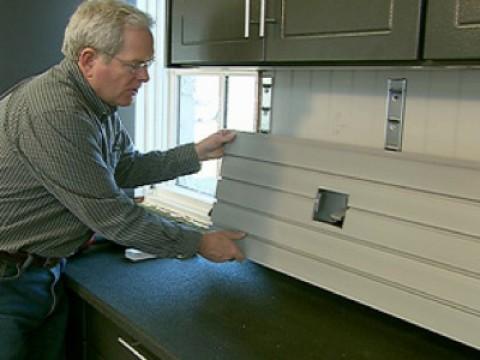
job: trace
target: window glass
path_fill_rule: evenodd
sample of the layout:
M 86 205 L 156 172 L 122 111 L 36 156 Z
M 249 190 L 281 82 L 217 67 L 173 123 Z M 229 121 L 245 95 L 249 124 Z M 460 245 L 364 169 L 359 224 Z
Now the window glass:
M 257 81 L 256 77 L 251 75 L 232 75 L 228 77 L 227 113 L 226 124 L 226 128 L 242 131 L 254 132 L 256 129 L 256 105 Z
M 226 74 L 196 74 L 194 75 L 179 75 L 178 120 L 178 144 L 197 142 L 220 129 L 225 128 L 242 131 L 256 131 L 256 96 L 257 80 L 255 74 L 242 75 Z M 202 163 L 202 169 L 199 173 L 180 178 L 175 182 L 179 186 L 203 194 L 211 196 L 215 196 L 215 191 L 219 166 L 219 161 L 208 161 Z
M 178 143 L 181 144 L 192 142 L 197 142 L 218 130 L 222 121 L 221 112 L 221 99 L 220 84 L 221 78 L 217 75 L 182 75 L 179 80 L 179 103 L 178 111 L 179 115 L 178 132 Z M 177 181 L 177 185 L 208 195 L 214 195 L 216 183 L 217 165 L 216 161 L 203 162 L 201 171 L 193 175 L 180 178 Z

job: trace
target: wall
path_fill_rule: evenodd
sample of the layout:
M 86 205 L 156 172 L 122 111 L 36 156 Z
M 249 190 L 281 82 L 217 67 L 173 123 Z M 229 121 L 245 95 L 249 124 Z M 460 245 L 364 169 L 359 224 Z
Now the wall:
M 480 109 L 480 70 L 470 69 L 451 69 L 371 70 L 362 68 L 358 69 L 298 70 L 276 69 L 274 73 L 273 113 L 272 118 L 272 133 L 297 137 L 360 145 L 382 149 L 384 145 L 384 133 L 386 108 L 387 78 L 408 78 L 403 152 L 420 153 L 458 159 L 477 160 L 480 152 L 480 123 L 477 119 Z
M 22 0 L 11 1 L 7 0 L 1 0 L 0 6 L 0 94 L 22 79 L 43 71 L 60 61 L 63 57 L 61 52 L 64 30 L 70 16 L 82 0 L 44 0 L 40 1 Z
M 1 0 L 0 6 L 0 94 L 22 79 L 41 72 L 64 59 L 61 50 L 65 28 L 71 15 L 82 0 L 44 0 L 40 1 L 24 0 Z M 134 121 L 135 109 L 134 105 L 120 109 L 120 116 L 130 134 L 133 138 L 135 128 Z M 129 0 L 128 2 L 135 5 L 137 0 Z

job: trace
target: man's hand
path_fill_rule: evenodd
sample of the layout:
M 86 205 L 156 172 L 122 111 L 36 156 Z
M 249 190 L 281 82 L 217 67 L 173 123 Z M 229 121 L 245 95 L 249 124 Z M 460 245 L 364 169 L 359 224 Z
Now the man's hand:
M 229 130 L 220 130 L 201 141 L 195 145 L 195 149 L 197 153 L 198 157 L 200 161 L 215 159 L 222 157 L 224 153 L 224 145 L 233 141 L 237 133 Z
M 234 240 L 239 240 L 245 237 L 246 234 L 242 232 L 224 231 L 217 231 L 204 234 L 200 242 L 199 251 L 198 251 L 200 255 L 213 262 L 223 262 L 233 260 L 241 261 L 245 259 L 244 255 L 235 243 Z

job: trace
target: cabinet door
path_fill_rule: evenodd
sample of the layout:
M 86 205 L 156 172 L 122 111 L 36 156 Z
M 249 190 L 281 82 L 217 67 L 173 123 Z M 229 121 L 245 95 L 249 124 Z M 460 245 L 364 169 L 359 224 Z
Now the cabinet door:
M 133 339 L 125 330 L 121 329 L 109 319 L 90 306 L 86 306 L 86 316 L 85 314 L 86 324 L 87 354 L 96 354 L 97 357 L 107 360 L 137 360 L 142 357 L 151 360 L 161 360 L 160 356 L 152 354 L 147 350 L 137 341 Z
M 424 59 L 480 59 L 480 2 L 473 0 L 438 0 L 428 2 L 425 35 Z
M 86 330 L 85 317 L 86 305 L 84 301 L 77 295 L 74 292 L 67 288 L 68 299 L 69 303 L 69 316 L 66 337 L 66 358 L 69 360 L 78 360 L 91 359 L 86 354 Z
M 263 59 L 263 42 L 258 36 L 258 16 L 259 0 L 171 0 L 170 4 L 171 24 L 171 64 L 193 63 L 226 64 L 236 64 L 256 62 Z M 246 22 L 246 17 L 248 13 L 246 7 L 250 3 L 250 16 Z
M 267 13 L 273 14 L 267 18 L 266 53 L 266 60 L 270 62 L 281 61 L 314 61 L 415 60 L 418 55 L 422 0 L 270 0 L 266 5 L 274 9 L 267 9 Z

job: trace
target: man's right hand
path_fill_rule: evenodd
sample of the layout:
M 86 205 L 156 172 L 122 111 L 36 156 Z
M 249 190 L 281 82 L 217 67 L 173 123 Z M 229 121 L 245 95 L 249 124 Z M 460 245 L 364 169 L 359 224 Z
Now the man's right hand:
M 243 232 L 225 231 L 216 231 L 204 234 L 201 240 L 198 252 L 200 255 L 213 262 L 223 262 L 233 260 L 241 261 L 245 259 L 244 255 L 235 243 L 235 240 L 239 240 L 245 237 L 247 235 Z

